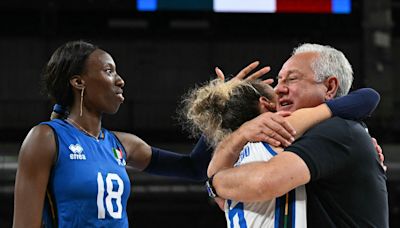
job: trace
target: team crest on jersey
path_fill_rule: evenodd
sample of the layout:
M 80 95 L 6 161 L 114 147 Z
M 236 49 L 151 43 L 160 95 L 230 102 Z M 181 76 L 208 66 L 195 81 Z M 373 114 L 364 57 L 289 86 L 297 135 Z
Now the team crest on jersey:
M 118 148 L 112 148 L 113 153 L 116 160 L 119 165 L 124 166 L 126 165 L 126 162 L 123 156 L 122 150 Z
M 70 155 L 70 159 L 73 160 L 86 160 L 86 157 L 84 153 L 83 154 L 83 149 L 81 145 L 79 144 L 70 144 L 69 148 L 71 152 Z

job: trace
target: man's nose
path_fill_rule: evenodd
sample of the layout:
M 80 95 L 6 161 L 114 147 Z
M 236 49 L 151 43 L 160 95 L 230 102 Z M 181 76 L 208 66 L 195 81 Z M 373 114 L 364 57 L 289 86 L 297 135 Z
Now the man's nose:
M 280 82 L 278 82 L 278 84 L 274 87 L 275 93 L 279 95 L 280 94 L 284 94 L 288 92 L 288 88 L 284 83 Z

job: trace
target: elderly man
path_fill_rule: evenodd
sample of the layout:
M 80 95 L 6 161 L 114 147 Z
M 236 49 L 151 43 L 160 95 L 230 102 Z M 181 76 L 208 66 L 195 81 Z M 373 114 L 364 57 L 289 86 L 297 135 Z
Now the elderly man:
M 385 173 L 370 138 L 361 123 L 336 117 L 328 120 L 311 129 L 291 145 L 268 161 L 251 163 L 232 168 L 244 145 L 258 137 L 261 139 L 262 125 L 259 118 L 249 121 L 222 142 L 217 148 L 208 170 L 211 187 L 219 197 L 246 202 L 251 202 L 271 200 L 280 196 L 301 185 L 306 185 L 307 207 L 307 226 L 312 227 L 388 227 L 388 205 Z M 294 50 L 293 54 L 285 63 L 279 73 L 277 86 L 275 88 L 278 98 L 277 111 L 294 111 L 298 109 L 317 106 L 327 100 L 347 94 L 353 81 L 353 74 L 351 66 L 343 53 L 331 47 L 314 44 L 303 44 Z M 286 208 L 290 207 L 290 202 L 287 198 Z M 284 216 L 291 216 L 285 211 Z

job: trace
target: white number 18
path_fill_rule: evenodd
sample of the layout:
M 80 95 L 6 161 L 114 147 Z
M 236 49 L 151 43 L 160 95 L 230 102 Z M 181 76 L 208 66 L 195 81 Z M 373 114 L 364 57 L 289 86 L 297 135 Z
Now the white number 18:
M 122 180 L 117 174 L 113 173 L 108 173 L 106 177 L 106 185 L 107 195 L 105 199 L 105 203 L 107 210 L 111 217 L 117 219 L 121 219 L 122 215 L 122 209 L 121 198 L 124 189 L 124 185 Z M 97 179 L 98 188 L 97 199 L 98 215 L 98 219 L 105 219 L 104 195 L 104 183 L 103 178 L 100 172 L 98 172 Z M 117 182 L 118 186 L 117 191 L 113 191 L 113 180 Z M 117 205 L 117 209 L 115 212 L 113 206 L 112 199 L 115 199 L 116 207 Z

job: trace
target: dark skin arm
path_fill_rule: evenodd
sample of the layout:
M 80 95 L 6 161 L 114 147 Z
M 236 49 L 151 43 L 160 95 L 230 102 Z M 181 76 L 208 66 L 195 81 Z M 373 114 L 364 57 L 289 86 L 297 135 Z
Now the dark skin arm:
M 146 168 L 149 164 L 151 159 L 152 153 L 151 148 L 148 144 L 138 137 L 134 135 L 129 133 L 119 132 L 114 132 L 115 134 L 121 142 L 125 149 L 127 154 L 127 161 L 128 165 L 137 169 L 142 170 Z
M 29 132 L 22 145 L 19 153 L 18 164 L 18 168 L 16 176 L 15 189 L 13 228 L 36 227 L 41 227 L 42 219 L 42 214 L 46 190 L 48 182 L 50 171 L 56 156 L 56 148 L 55 139 L 53 131 L 49 126 L 44 125 L 40 125 L 35 127 Z

